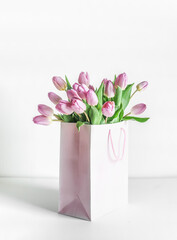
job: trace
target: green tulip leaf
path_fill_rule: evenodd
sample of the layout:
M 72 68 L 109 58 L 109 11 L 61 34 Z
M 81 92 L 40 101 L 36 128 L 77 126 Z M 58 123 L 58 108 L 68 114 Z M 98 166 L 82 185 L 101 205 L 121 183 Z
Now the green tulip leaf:
M 123 119 L 124 111 L 122 108 L 119 115 L 119 122 Z
M 113 84 L 115 84 L 116 76 L 116 75 L 115 73 Z
M 116 109 L 118 109 L 120 106 L 122 99 L 122 89 L 118 86 L 116 89 L 114 99 Z
M 80 131 L 80 127 L 84 125 L 85 123 L 86 122 L 77 121 L 76 126 L 78 130 L 79 131 Z
M 85 101 L 86 107 L 86 111 L 85 111 L 87 114 L 88 116 L 89 112 L 91 106 L 86 102 Z
M 102 116 L 102 112 L 95 107 L 96 106 L 91 106 L 90 110 L 89 111 L 89 116 L 91 123 L 91 124 L 95 124 L 96 125 L 100 124 Z
M 144 123 L 145 122 L 149 120 L 149 118 L 143 118 L 131 116 L 127 116 L 122 119 L 124 120 L 133 120 Z
M 63 118 L 61 114 L 54 114 L 55 117 L 59 120 L 63 120 Z
M 102 107 L 103 101 L 103 97 L 104 85 L 102 82 L 99 88 L 96 92 L 98 98 L 98 102 Z
M 98 103 L 96 107 L 100 113 L 101 111 L 102 113 L 102 106 Z
M 104 95 L 103 98 L 103 103 L 107 102 L 108 100 L 109 102 L 109 98 L 108 97 Z
M 81 117 L 77 114 L 74 112 L 72 115 L 73 121 L 75 122 L 79 121 L 83 121 L 84 119 L 84 118 L 81 114 Z
M 67 85 L 67 90 L 68 90 L 72 89 L 71 85 L 66 75 L 65 74 L 65 78 Z
M 62 117 L 64 122 L 75 122 L 75 117 L 72 115 L 64 115 L 63 113 Z
M 135 83 L 127 85 L 127 88 L 126 86 L 125 90 L 122 91 L 122 104 L 124 111 L 125 109 L 129 103 L 131 95 L 132 88 L 134 84 Z
M 102 116 L 100 123 L 101 124 L 105 124 L 106 122 L 105 123 L 105 118 Z
M 108 118 L 107 122 L 110 123 L 115 123 L 119 122 L 119 116 L 122 110 L 122 108 L 119 108 L 114 114 L 113 116 Z

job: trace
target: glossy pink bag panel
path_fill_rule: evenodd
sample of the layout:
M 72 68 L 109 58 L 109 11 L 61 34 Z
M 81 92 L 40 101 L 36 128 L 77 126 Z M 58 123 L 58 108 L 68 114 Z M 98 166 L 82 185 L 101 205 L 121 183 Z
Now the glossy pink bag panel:
M 123 121 L 122 123 L 102 125 L 88 125 L 82 126 L 79 133 L 74 123 L 61 123 L 60 154 L 60 165 L 59 188 L 59 213 L 87 220 L 92 220 L 128 203 L 128 174 L 127 145 L 127 124 Z
M 75 124 L 66 123 L 62 123 L 61 126 L 60 163 L 60 177 L 59 181 L 60 185 L 59 192 L 59 213 L 90 220 L 90 163 L 89 165 L 90 157 L 90 126 L 81 129 L 79 134 Z

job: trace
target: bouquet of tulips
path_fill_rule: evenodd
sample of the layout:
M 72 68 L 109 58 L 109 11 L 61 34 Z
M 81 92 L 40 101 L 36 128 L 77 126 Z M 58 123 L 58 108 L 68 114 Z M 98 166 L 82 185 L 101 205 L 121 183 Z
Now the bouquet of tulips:
M 48 92 L 48 97 L 55 106 L 58 113 L 54 113 L 53 109 L 43 104 L 38 104 L 38 110 L 41 115 L 37 116 L 33 118 L 34 123 L 44 125 L 49 125 L 52 121 L 75 122 L 79 131 L 82 125 L 87 124 L 110 124 L 119 122 L 127 120 L 135 120 L 139 122 L 145 122 L 150 118 L 143 118 L 132 116 L 133 115 L 138 115 L 142 113 L 146 110 L 146 105 L 142 103 L 136 105 L 131 108 L 130 112 L 126 113 L 125 114 L 125 110 L 135 93 L 144 89 L 148 86 L 148 82 L 144 81 L 138 84 L 134 92 L 132 94 L 132 89 L 134 84 L 127 84 L 127 77 L 126 72 L 114 77 L 114 81 L 103 79 L 99 87 L 95 89 L 91 84 L 90 86 L 90 81 L 88 73 L 81 72 L 79 76 L 78 80 L 72 87 L 66 75 L 64 80 L 60 77 L 54 76 L 52 79 L 54 86 L 60 91 L 66 91 L 67 100 L 63 100 L 60 96 L 52 92 Z

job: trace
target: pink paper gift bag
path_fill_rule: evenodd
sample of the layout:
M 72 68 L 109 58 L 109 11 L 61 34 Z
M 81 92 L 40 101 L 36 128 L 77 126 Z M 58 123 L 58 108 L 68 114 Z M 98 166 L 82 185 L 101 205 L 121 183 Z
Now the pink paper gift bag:
M 128 151 L 127 121 L 114 124 L 96 125 L 85 125 L 80 128 L 80 132 L 78 132 L 75 123 L 61 123 L 60 152 L 60 163 L 59 186 L 59 213 L 87 220 L 92 220 L 128 203 Z

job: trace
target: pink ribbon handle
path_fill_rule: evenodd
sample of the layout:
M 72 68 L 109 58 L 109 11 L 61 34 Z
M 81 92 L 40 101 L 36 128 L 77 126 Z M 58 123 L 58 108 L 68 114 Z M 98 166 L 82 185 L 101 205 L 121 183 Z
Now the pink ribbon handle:
M 120 131 L 120 133 L 118 143 L 118 154 L 116 154 L 116 153 L 113 142 L 110 128 L 109 130 L 108 137 L 108 141 L 107 145 L 108 149 L 108 155 L 109 159 L 111 162 L 115 162 L 119 161 L 123 159 L 125 150 L 126 138 L 126 134 L 125 129 L 121 128 Z M 123 144 L 122 153 L 120 157 L 120 145 L 122 136 L 123 134 Z M 114 157 L 114 158 L 112 157 L 110 151 L 111 153 L 111 149 Z

